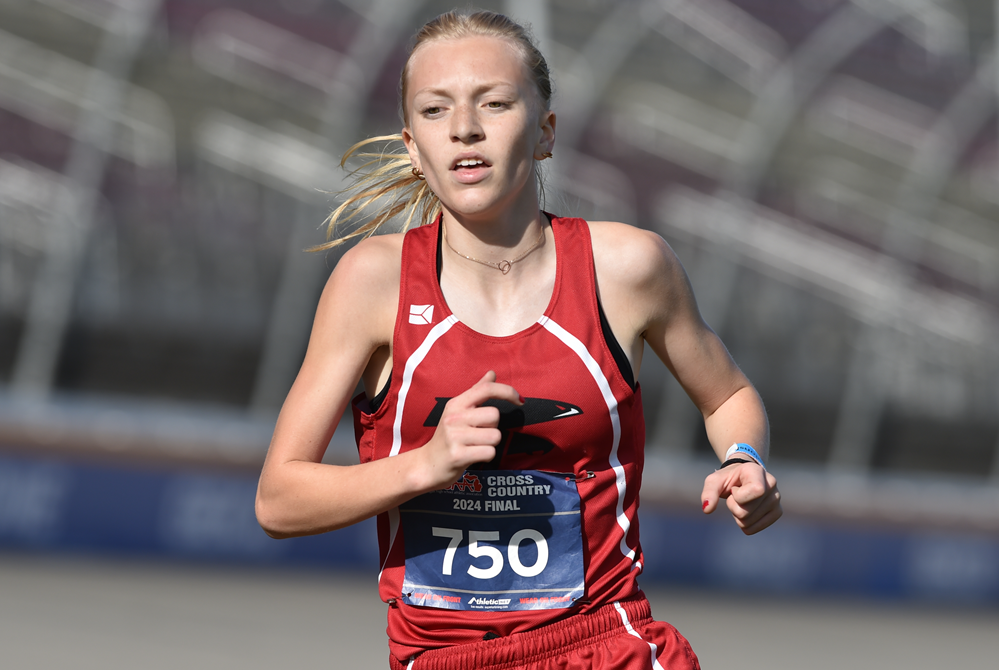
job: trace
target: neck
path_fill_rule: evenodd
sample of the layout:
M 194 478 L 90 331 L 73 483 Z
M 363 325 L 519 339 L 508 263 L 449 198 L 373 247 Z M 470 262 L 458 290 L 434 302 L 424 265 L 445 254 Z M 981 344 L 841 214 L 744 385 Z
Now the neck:
M 524 260 L 542 245 L 545 239 L 545 231 L 543 223 L 535 226 L 529 225 L 524 229 L 538 228 L 538 233 L 531 245 L 525 247 L 523 237 L 510 247 L 491 245 L 468 245 L 472 247 L 484 247 L 484 251 L 495 258 L 480 258 L 464 253 L 456 248 L 448 238 L 447 225 L 443 225 L 443 240 L 445 245 L 450 252 L 480 266 L 497 270 L 503 275 L 507 275 L 513 270 L 513 266 Z M 516 256 L 503 257 L 503 253 L 516 254 Z M 466 235 L 466 240 L 470 242 L 468 238 L 473 236 Z
M 451 215 L 446 210 L 442 222 L 447 239 L 441 250 L 442 268 L 440 276 L 440 286 L 447 304 L 456 316 L 474 330 L 493 336 L 512 335 L 531 325 L 543 314 L 551 298 L 557 272 L 556 248 L 545 217 L 535 205 L 532 215 L 496 221 L 468 221 Z
M 444 208 L 442 222 L 446 230 L 449 243 L 458 253 L 493 262 L 514 258 L 536 242 L 547 221 L 534 199 L 526 206 L 508 208 L 500 216 L 479 216 L 460 213 Z
M 486 267 L 491 267 L 500 271 L 504 275 L 508 274 L 514 265 L 524 259 L 542 244 L 545 238 L 544 228 L 541 228 L 538 236 L 532 244 L 515 257 L 507 259 L 503 259 L 498 262 L 479 259 L 460 252 L 453 247 L 447 238 L 445 226 L 443 238 L 445 243 L 450 251 L 470 261 Z

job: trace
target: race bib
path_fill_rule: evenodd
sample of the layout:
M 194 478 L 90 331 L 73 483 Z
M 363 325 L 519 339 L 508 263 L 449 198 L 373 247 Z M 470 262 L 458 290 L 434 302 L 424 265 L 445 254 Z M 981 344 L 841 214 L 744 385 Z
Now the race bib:
M 580 500 L 574 476 L 536 471 L 499 471 L 466 472 L 461 480 L 447 489 L 423 494 L 400 506 L 406 557 L 402 599 L 407 604 L 459 610 L 505 611 L 567 608 L 584 595 L 584 574 L 580 514 Z

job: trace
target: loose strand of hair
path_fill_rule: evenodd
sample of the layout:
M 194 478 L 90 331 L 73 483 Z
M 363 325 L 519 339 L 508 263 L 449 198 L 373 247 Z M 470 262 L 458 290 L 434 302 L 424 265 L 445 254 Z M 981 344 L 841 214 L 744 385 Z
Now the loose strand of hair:
M 380 143 L 384 144 L 401 143 L 401 134 L 371 137 L 353 145 L 343 155 L 340 164 L 345 169 L 348 160 L 354 157 L 366 160 L 358 167 L 350 170 L 353 183 L 338 194 L 349 194 L 324 222 L 327 227 L 327 242 L 309 248 L 308 251 L 322 251 L 336 248 L 355 238 L 363 239 L 375 234 L 391 220 L 407 211 L 401 227 L 402 231 L 409 230 L 418 214 L 417 226 L 427 223 L 439 212 L 439 201 L 425 181 L 414 174 L 408 154 L 400 150 L 383 150 L 379 152 L 359 152 L 366 146 Z M 364 218 L 371 209 L 378 210 L 369 220 L 349 232 L 338 234 L 340 230 Z

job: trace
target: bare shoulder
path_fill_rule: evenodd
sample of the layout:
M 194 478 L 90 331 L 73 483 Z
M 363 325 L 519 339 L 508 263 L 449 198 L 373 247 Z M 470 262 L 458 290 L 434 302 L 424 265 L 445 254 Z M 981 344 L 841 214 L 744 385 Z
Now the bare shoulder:
M 623 223 L 610 221 L 589 221 L 597 277 L 602 289 L 612 283 L 630 291 L 655 288 L 660 290 L 664 288 L 663 281 L 676 280 L 683 271 L 678 259 L 667 243 L 656 233 Z
M 639 338 L 648 339 L 650 332 L 680 323 L 699 324 L 701 320 L 687 275 L 677 256 L 662 237 L 653 232 L 618 222 L 598 221 L 589 223 L 593 242 L 595 270 L 599 294 L 607 317 L 619 341 L 632 343 L 633 360 L 637 360 L 641 353 Z
M 347 251 L 338 262 L 331 277 L 331 282 L 363 292 L 379 291 L 393 286 L 397 289 L 401 271 L 401 257 L 404 234 L 387 234 L 366 238 Z
M 317 313 L 317 327 L 340 324 L 347 324 L 376 341 L 390 341 L 398 302 L 403 234 L 388 234 L 371 237 L 361 241 L 341 257 L 325 286 Z

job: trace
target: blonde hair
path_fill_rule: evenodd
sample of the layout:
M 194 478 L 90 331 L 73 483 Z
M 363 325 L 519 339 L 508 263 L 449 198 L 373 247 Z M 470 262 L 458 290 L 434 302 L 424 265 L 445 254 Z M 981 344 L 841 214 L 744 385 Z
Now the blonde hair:
M 309 249 L 315 251 L 332 249 L 356 237 L 368 237 L 398 215 L 405 214 L 401 230 L 409 230 L 415 218 L 418 226 L 432 221 L 441 212 L 441 203 L 423 178 L 415 172 L 402 142 L 401 133 L 366 139 L 351 146 L 343 155 L 340 165 L 344 168 L 349 158 L 356 157 L 366 159 L 361 166 L 350 171 L 355 181 L 346 191 L 351 194 L 327 217 L 327 242 Z M 546 110 L 550 108 L 553 89 L 548 65 L 527 29 L 504 15 L 488 11 L 469 13 L 452 11 L 442 14 L 425 24 L 415 35 L 400 77 L 399 90 L 399 108 L 402 124 L 407 124 L 406 94 L 409 64 L 413 54 L 421 45 L 435 41 L 476 36 L 496 37 L 509 40 L 518 48 L 536 84 L 542 104 Z M 338 236 L 336 228 L 367 219 L 364 223 L 348 233 Z M 374 152 L 360 152 L 365 146 L 383 144 L 381 149 Z

